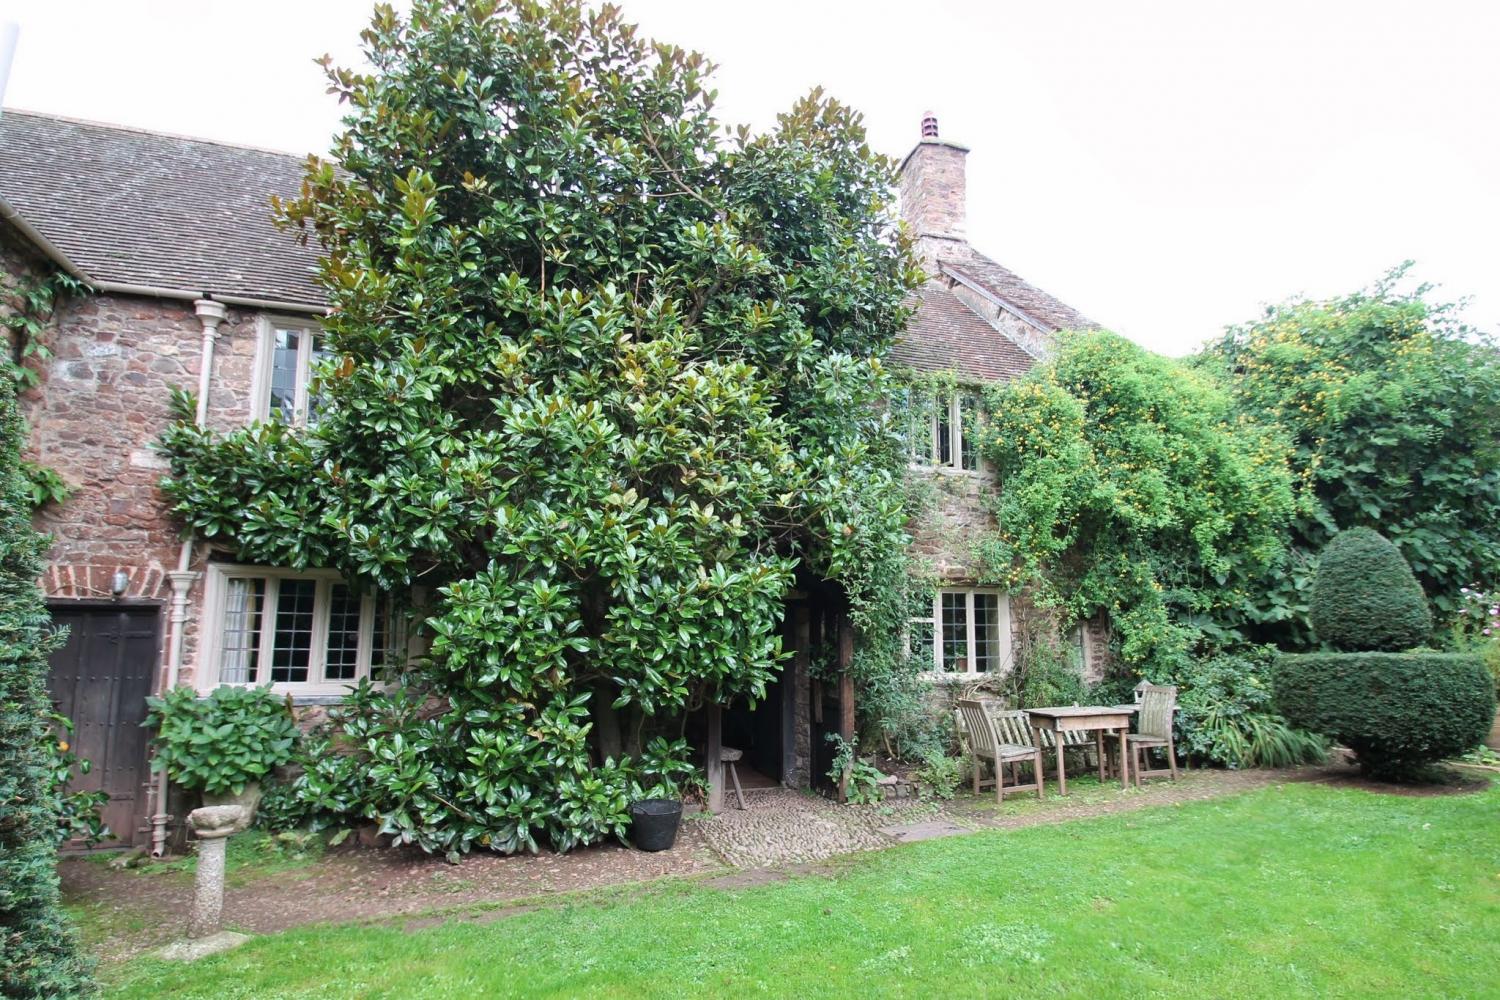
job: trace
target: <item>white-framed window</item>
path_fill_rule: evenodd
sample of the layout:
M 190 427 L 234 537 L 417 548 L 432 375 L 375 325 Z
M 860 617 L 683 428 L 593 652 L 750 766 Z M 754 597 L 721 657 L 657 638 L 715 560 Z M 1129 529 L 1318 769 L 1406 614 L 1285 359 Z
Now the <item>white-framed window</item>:
M 321 327 L 316 321 L 303 317 L 262 316 L 261 321 L 252 410 L 253 419 L 303 426 L 316 421 L 317 399 L 312 390 L 312 373 L 317 361 L 326 355 Z
M 907 399 L 907 436 L 909 460 L 915 466 L 978 472 L 985 466 L 978 452 L 978 433 L 981 423 L 981 408 L 979 398 L 971 394 L 960 393 L 923 400 L 912 396 Z
M 375 675 L 404 651 L 404 625 L 386 597 L 356 591 L 331 571 L 296 572 L 264 567 L 210 563 L 207 574 L 199 688 L 206 691 L 222 684 L 266 686 L 296 694 L 340 694 L 363 677 Z
M 942 588 L 934 593 L 930 607 L 921 607 L 908 623 L 908 654 L 925 663 L 924 672 L 949 675 L 1006 672 L 1010 666 L 1010 617 L 1008 595 L 993 588 Z

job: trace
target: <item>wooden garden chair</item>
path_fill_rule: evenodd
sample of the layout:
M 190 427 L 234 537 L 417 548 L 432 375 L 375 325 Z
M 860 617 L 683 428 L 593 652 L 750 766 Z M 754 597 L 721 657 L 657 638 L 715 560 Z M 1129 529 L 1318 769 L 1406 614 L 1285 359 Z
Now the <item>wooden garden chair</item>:
M 1127 737 L 1133 768 L 1135 785 L 1139 788 L 1142 778 L 1169 775 L 1174 782 L 1178 776 L 1173 735 L 1173 725 L 1177 688 L 1172 686 L 1147 685 L 1142 688 L 1137 721 L 1137 731 Z M 1169 766 L 1165 769 L 1143 770 L 1144 762 L 1149 759 L 1149 751 L 1155 748 L 1166 749 Z
M 1002 804 L 1007 786 L 1013 791 L 1034 790 L 1042 797 L 1042 757 L 1040 748 L 1031 744 L 1030 739 L 1021 739 L 1018 730 L 1028 729 L 1023 712 L 991 712 L 982 701 L 964 699 L 957 702 L 957 712 L 962 724 L 972 765 L 974 791 L 977 795 L 985 784 L 994 783 L 997 804 Z M 1020 784 L 1017 764 L 1029 760 L 1033 766 L 1033 781 L 1029 784 Z M 985 759 L 991 763 L 994 773 L 992 782 L 982 779 L 982 763 Z M 1006 765 L 1010 766 L 1014 783 L 1010 787 L 1005 784 L 1003 771 Z M 1014 716 L 1023 716 L 1018 722 Z

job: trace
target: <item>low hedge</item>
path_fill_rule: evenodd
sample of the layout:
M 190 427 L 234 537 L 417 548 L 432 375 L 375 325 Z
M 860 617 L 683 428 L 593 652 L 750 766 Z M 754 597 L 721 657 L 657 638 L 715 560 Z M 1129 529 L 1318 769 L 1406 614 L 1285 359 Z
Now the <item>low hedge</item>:
M 1356 652 L 1283 655 L 1278 661 L 1275 682 L 1276 708 L 1295 726 L 1323 733 L 1354 750 L 1364 770 L 1377 778 L 1400 779 L 1419 775 L 1426 765 L 1470 751 L 1483 741 L 1495 717 L 1496 699 L 1494 685 L 1480 657 L 1468 654 L 1425 652 L 1394 653 Z

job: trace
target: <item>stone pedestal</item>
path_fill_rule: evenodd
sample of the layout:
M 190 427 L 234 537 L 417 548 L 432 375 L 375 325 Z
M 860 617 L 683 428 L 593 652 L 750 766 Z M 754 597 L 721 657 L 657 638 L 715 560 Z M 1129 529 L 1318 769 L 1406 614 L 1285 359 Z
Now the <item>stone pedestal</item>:
M 195 892 L 189 924 L 189 935 L 194 938 L 204 938 L 219 932 L 222 913 L 227 838 L 239 830 L 246 819 L 246 808 L 236 805 L 220 805 L 200 808 L 189 814 L 187 821 L 199 840 L 196 871 Z

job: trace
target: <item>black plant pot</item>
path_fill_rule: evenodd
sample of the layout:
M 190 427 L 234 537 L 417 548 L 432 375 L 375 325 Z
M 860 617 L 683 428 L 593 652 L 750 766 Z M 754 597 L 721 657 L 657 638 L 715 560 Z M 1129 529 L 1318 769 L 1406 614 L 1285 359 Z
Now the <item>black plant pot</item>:
M 635 801 L 630 804 L 629 811 L 632 821 L 632 839 L 635 846 L 642 851 L 653 852 L 668 850 L 673 846 L 682 815 L 682 801 L 674 799 L 654 798 Z

